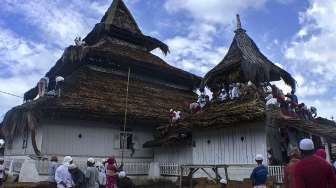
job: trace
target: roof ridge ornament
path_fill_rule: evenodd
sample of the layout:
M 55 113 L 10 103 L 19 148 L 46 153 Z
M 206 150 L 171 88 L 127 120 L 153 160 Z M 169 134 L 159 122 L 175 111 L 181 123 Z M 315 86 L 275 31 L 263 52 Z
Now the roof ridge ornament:
M 236 15 L 237 25 L 237 30 L 242 29 L 241 24 L 240 18 L 239 14 Z
M 236 14 L 237 28 L 236 27 L 235 33 L 242 31 L 242 32 L 246 32 L 247 31 L 243 29 L 241 25 L 240 15 L 238 14 Z

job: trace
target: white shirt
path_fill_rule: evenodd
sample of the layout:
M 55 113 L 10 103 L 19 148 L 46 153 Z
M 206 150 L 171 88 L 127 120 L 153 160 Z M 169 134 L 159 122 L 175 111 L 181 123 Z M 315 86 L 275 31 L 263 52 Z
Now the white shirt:
M 59 166 L 56 170 L 55 175 L 55 180 L 57 184 L 57 188 L 68 188 L 74 186 L 74 183 L 71 175 L 69 171 L 68 170 L 68 166 L 64 165 Z M 59 183 L 64 182 L 66 185 L 66 187 L 63 187 L 65 186 Z

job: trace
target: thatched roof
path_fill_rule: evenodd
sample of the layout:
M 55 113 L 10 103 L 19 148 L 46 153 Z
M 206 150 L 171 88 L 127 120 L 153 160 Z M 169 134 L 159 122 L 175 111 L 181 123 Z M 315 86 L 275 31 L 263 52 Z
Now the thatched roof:
M 141 30 L 139 28 L 134 18 L 122 0 L 114 0 L 111 5 L 102 18 L 100 22 L 106 24 L 114 25 L 115 26 L 123 29 L 128 30 L 134 33 L 142 34 Z
M 147 51 L 151 51 L 156 48 L 160 48 L 164 54 L 168 54 L 169 50 L 168 46 L 159 40 L 151 37 L 143 35 L 136 22 L 132 15 L 122 0 L 114 0 L 109 8 L 103 17 L 100 23 L 96 24 L 93 30 L 88 34 L 84 40 L 87 44 L 92 45 L 96 43 L 101 39 L 105 37 L 109 37 L 118 38 L 131 43 L 144 47 Z
M 156 132 L 154 134 L 154 140 L 149 141 L 143 144 L 143 147 L 147 148 L 160 147 L 172 147 L 190 145 L 192 144 L 192 135 L 191 127 L 187 126 L 180 126 L 182 125 L 176 126 L 174 125 L 172 126 L 168 124 L 167 125 L 161 126 L 156 128 Z
M 202 112 L 196 114 L 183 116 L 183 119 L 176 125 L 172 127 L 168 127 L 158 128 L 155 135 L 155 139 L 144 144 L 144 147 L 177 147 L 181 145 L 191 145 L 192 130 L 196 129 L 201 131 L 237 126 L 241 124 L 248 124 L 256 122 L 272 127 L 291 127 L 300 131 L 304 131 L 318 136 L 322 136 L 326 138 L 330 141 L 336 142 L 336 123 L 332 121 L 323 118 L 319 118 L 309 121 L 297 118 L 290 117 L 283 115 L 278 107 L 266 107 L 264 102 L 258 98 L 249 97 L 242 100 L 231 101 L 220 103 L 212 103 L 205 108 Z M 180 136 L 182 135 L 188 135 L 188 137 Z
M 96 66 L 88 65 L 82 66 L 65 79 L 64 89 L 60 98 L 54 97 L 43 97 L 34 101 L 25 103 L 10 110 L 6 115 L 3 122 L 3 127 L 7 140 L 10 140 L 17 135 L 18 131 L 29 125 L 27 123 L 25 114 L 33 112 L 35 119 L 72 119 L 96 121 L 102 121 L 122 125 L 125 111 L 125 103 L 127 83 L 127 76 L 121 73 L 105 71 L 100 69 Z M 135 75 L 131 73 L 129 89 L 127 121 L 129 125 L 134 124 L 140 126 L 156 126 L 169 122 L 168 114 L 170 108 L 178 109 L 184 111 L 186 108 L 185 104 L 196 100 L 198 96 L 189 90 L 180 89 L 158 83 L 140 79 Z M 17 118 L 17 116 L 22 116 L 22 118 Z
M 215 103 L 211 104 L 205 108 L 202 112 L 198 114 L 194 114 L 189 121 L 190 121 L 192 126 L 196 128 L 211 128 L 211 129 L 220 127 L 233 126 L 238 123 L 251 122 L 262 121 L 265 117 L 265 106 L 264 102 L 257 99 L 250 99 L 243 101 L 231 101 L 224 103 Z
M 282 114 L 279 109 L 268 109 L 267 113 L 269 117 L 273 119 L 274 124 L 278 126 L 287 127 L 293 127 L 299 130 L 308 132 L 314 134 L 318 136 L 322 136 L 326 138 L 331 141 L 335 142 L 336 140 L 336 123 L 333 121 L 328 120 L 320 117 L 313 120 L 309 120 L 309 121 L 297 118 L 290 117 L 282 115 Z
M 205 75 L 203 79 L 201 87 L 207 86 L 210 88 L 215 88 L 222 84 L 228 84 L 240 82 L 241 83 L 245 83 L 251 81 L 257 85 L 264 82 L 277 81 L 282 79 L 295 90 L 296 82 L 290 74 L 273 63 L 263 55 L 255 43 L 247 34 L 245 30 L 241 28 L 239 17 L 237 14 L 238 22 L 238 27 L 235 32 L 235 36 L 227 53 L 222 61 Z
M 46 74 L 50 81 L 48 90 L 55 89 L 55 76 L 61 76 L 65 78 L 61 97 L 43 97 L 13 108 L 5 115 L 2 128 L 6 138 L 9 142 L 27 128 L 33 133 L 40 119 L 79 119 L 109 122 L 122 125 L 125 111 L 125 103 L 127 84 L 127 72 L 131 70 L 129 89 L 127 123 L 142 126 L 156 126 L 169 122 L 168 114 L 170 108 L 181 110 L 186 109 L 185 104 L 195 101 L 198 97 L 192 90 L 200 83 L 201 78 L 183 70 L 171 66 L 158 57 L 147 51 L 155 47 L 166 48 L 155 39 L 142 35 L 131 14 L 121 0 L 114 0 L 110 8 L 102 19 L 102 23 L 98 24 L 85 40 L 86 44 L 66 48 L 62 56 L 57 62 Z M 25 100 L 32 100 L 37 96 L 38 90 L 36 86 L 25 93 Z M 166 52 L 168 48 L 162 50 Z

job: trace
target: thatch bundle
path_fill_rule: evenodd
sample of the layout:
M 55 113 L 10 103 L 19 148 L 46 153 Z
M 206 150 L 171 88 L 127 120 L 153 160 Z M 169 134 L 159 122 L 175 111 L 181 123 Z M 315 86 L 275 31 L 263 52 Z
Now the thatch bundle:
M 233 126 L 238 123 L 251 122 L 259 121 L 265 119 L 265 103 L 257 98 L 249 98 L 246 100 L 238 100 L 219 103 L 213 103 L 205 107 L 202 112 L 192 115 L 189 121 L 193 127 L 206 128 L 212 128 L 229 126 Z

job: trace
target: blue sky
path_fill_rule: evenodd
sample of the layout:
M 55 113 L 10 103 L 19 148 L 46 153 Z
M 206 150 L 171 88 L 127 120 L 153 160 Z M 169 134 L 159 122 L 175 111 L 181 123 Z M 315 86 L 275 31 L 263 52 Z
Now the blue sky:
M 336 105 L 336 88 L 334 84 L 336 80 L 336 54 L 334 50 L 336 46 L 336 1 L 329 0 L 189 0 L 124 0 L 134 16 L 144 34 L 153 36 L 163 41 L 170 46 L 171 53 L 165 57 L 158 51 L 152 52 L 163 58 L 170 64 L 202 76 L 223 58 L 233 38 L 235 26 L 235 13 L 240 14 L 243 27 L 254 40 L 263 53 L 271 60 L 291 73 L 298 80 L 298 88 L 297 93 L 301 101 L 309 105 L 316 106 L 320 115 L 329 118 L 336 115 L 334 110 Z M 0 90 L 22 95 L 25 91 L 34 86 L 37 82 L 55 63 L 62 53 L 64 48 L 72 44 L 76 36 L 84 37 L 100 19 L 113 0 L 32 0 L 28 1 L 20 0 L 3 0 L 0 9 Z M 0 94 L 0 117 L 12 107 L 22 103 L 22 99 Z M 279 86 L 287 90 L 283 83 L 279 82 Z

